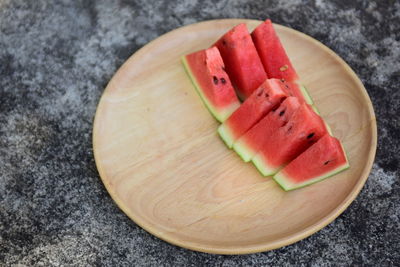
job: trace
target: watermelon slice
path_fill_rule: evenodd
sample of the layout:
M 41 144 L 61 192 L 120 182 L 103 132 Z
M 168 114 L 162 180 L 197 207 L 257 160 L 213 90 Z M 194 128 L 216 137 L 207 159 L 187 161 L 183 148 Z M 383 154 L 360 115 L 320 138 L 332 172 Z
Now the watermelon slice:
M 280 81 L 284 87 L 285 87 L 288 92 L 288 95 L 297 97 L 300 101 L 305 102 L 308 104 L 313 105 L 313 101 L 306 88 L 302 85 L 295 82 L 290 82 L 283 79 L 280 80 Z
M 253 31 L 251 35 L 254 43 L 256 47 L 258 53 L 269 78 L 274 78 L 283 79 L 287 81 L 297 81 L 299 78 L 288 57 L 282 44 L 273 27 L 271 20 L 267 19 L 266 21 L 261 24 Z
M 252 94 L 265 80 L 267 76 L 251 37 L 245 24 L 243 23 L 233 28 L 218 40 L 214 45 L 218 47 L 226 66 L 226 70 L 231 78 L 233 83 L 236 87 L 239 98 L 244 100 Z
M 290 82 L 286 81 L 282 78 L 280 81 L 283 85 L 289 96 L 293 96 L 297 97 L 300 101 L 301 102 L 305 102 L 311 106 L 315 113 L 316 113 L 320 116 L 320 113 L 318 109 L 314 103 L 305 86 L 302 85 L 296 82 Z M 327 130 L 330 135 L 332 135 L 332 131 L 329 125 L 324 121 Z
M 227 120 L 218 128 L 218 133 L 230 149 L 232 147 L 233 143 L 248 130 L 266 115 L 270 111 L 279 105 L 287 96 L 286 92 L 281 87 L 279 83 L 275 80 L 266 80 Z
M 229 77 L 224 69 L 224 63 L 220 54 L 216 46 L 208 49 L 199 51 L 185 56 L 182 59 L 183 64 L 196 89 L 206 106 L 218 121 L 222 122 L 232 114 L 240 105 L 240 103 L 235 93 Z
M 336 174 L 350 167 L 342 146 L 339 140 L 327 134 L 314 144 L 291 162 L 273 177 L 276 182 L 286 191 L 295 189 L 306 186 L 310 184 L 315 183 Z
M 273 175 L 280 169 L 304 151 L 314 143 L 327 132 L 323 121 L 320 116 L 317 115 L 308 104 L 303 103 L 296 111 L 290 119 L 287 124 L 281 127 L 270 136 L 269 136 L 261 149 L 253 159 L 252 161 L 261 173 L 265 176 Z
M 233 148 L 241 157 L 245 162 L 250 161 L 253 157 L 262 147 L 267 138 L 271 136 L 275 131 L 284 125 L 297 109 L 300 105 L 300 101 L 295 97 L 287 97 L 281 104 L 278 109 L 272 111 L 248 131 L 234 143 Z

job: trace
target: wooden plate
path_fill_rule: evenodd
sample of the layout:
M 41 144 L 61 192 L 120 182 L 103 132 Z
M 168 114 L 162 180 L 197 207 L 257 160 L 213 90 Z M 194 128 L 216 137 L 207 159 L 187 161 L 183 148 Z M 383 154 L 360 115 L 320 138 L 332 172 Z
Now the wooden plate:
M 226 254 L 242 254 L 270 250 L 296 242 L 316 232 L 336 218 L 355 198 L 367 179 L 375 156 L 377 137 L 376 121 L 372 105 L 365 88 L 349 66 L 332 51 L 317 41 L 299 32 L 280 25 L 274 25 L 303 82 L 308 88 L 323 117 L 332 128 L 333 134 L 343 142 L 351 165 L 350 169 L 334 177 L 306 188 L 289 192 L 282 191 L 276 183 L 269 178 L 263 178 L 252 164 L 242 162 L 236 154 L 225 146 L 216 133 L 218 124 L 208 112 L 196 92 L 185 72 L 180 61 L 182 55 L 208 47 L 230 28 L 244 21 L 252 31 L 261 21 L 228 19 L 202 22 L 177 29 L 158 38 L 137 51 L 118 71 L 107 86 L 98 106 L 93 129 L 93 144 L 96 163 L 103 182 L 115 202 L 132 220 L 152 234 L 170 243 L 190 249 L 204 252 Z

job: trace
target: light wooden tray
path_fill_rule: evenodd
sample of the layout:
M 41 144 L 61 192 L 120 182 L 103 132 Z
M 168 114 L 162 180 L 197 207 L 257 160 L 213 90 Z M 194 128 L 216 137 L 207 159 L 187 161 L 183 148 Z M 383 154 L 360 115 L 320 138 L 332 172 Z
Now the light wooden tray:
M 376 151 L 377 136 L 376 121 L 372 105 L 365 88 L 349 66 L 326 46 L 306 35 L 283 26 L 274 25 L 300 77 L 309 90 L 324 119 L 329 123 L 335 136 L 342 141 L 347 152 L 351 166 L 349 170 L 312 186 L 286 193 L 270 178 L 263 178 L 252 164 L 242 162 L 235 152 L 227 148 L 216 133 L 218 124 L 204 106 L 184 70 L 180 61 L 182 55 L 208 47 L 229 29 L 241 22 L 245 22 L 252 31 L 261 21 L 229 19 L 208 21 L 186 26 L 170 32 L 149 43 L 128 59 L 111 80 L 104 92 L 97 109 L 93 132 L 93 147 L 97 167 L 104 185 L 118 206 L 136 223 L 152 234 L 170 243 L 193 250 L 224 254 L 241 254 L 270 250 L 296 242 L 320 230 L 345 210 L 358 194 L 369 175 Z

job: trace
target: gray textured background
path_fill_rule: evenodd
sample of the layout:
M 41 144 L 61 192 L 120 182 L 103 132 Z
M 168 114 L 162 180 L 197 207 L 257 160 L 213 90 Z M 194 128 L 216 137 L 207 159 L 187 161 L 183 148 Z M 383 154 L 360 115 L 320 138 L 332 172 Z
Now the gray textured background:
M 392 266 L 400 263 L 400 181 L 399 177 L 400 101 L 400 1 L 393 1 L 240 1 L 130 1 L 126 0 L 110 1 L 40 1 L 0 0 L 0 265 L 22 264 L 27 265 L 105 265 L 109 266 L 156 265 L 214 265 L 223 266 L 259 264 L 268 265 L 349 265 Z M 127 218 L 113 202 L 100 181 L 94 162 L 91 144 L 92 123 L 97 103 L 105 86 L 116 70 L 131 54 L 151 40 L 177 27 L 204 20 L 229 17 L 260 19 L 271 18 L 276 22 L 301 31 L 323 42 L 343 58 L 356 72 L 364 83 L 375 107 L 378 123 L 379 138 L 377 156 L 371 175 L 358 198 L 338 219 L 316 234 L 296 244 L 269 252 L 240 256 L 219 256 L 194 252 L 170 245 L 150 235 Z

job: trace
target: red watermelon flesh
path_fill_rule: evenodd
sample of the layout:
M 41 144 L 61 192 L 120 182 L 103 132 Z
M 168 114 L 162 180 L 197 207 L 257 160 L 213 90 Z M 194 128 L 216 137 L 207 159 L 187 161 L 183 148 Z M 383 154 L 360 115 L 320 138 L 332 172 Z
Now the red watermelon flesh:
M 344 150 L 339 140 L 327 134 L 326 134 L 314 144 L 292 161 L 273 177 L 281 186 L 285 191 L 296 189 L 322 180 L 348 168 L 349 166 Z
M 295 97 L 288 97 L 280 104 L 279 108 L 270 112 L 261 120 L 248 131 L 234 143 L 233 148 L 242 158 L 246 162 L 250 161 L 253 157 L 262 147 L 265 141 L 278 129 L 284 125 L 298 108 L 300 105 L 300 101 Z
M 288 123 L 281 127 L 269 137 L 255 157 L 253 158 L 253 162 L 262 174 L 265 176 L 273 175 L 281 168 L 307 149 L 327 132 L 325 125 L 321 117 L 316 114 L 308 104 L 303 103 L 296 111 L 289 120 Z
M 233 28 L 218 40 L 214 45 L 218 47 L 226 66 L 226 70 L 231 78 L 233 83 L 236 87 L 238 95 L 243 101 L 266 80 L 267 76 L 251 37 L 245 24 L 243 23 Z
M 199 51 L 185 56 L 182 59 L 184 66 L 201 98 L 209 110 L 215 117 L 218 121 L 222 122 L 234 112 L 240 105 L 240 103 L 235 93 L 229 77 L 224 69 L 224 63 L 220 54 L 216 46 L 208 49 Z
M 239 138 L 254 125 L 259 121 L 269 112 L 280 104 L 287 96 L 286 92 L 283 91 L 279 83 L 274 80 L 267 80 L 243 103 L 218 129 L 219 134 L 230 149 L 235 141 Z
M 311 97 L 306 89 L 303 85 L 299 84 L 296 82 L 290 82 L 283 79 L 280 79 L 280 81 L 284 87 L 288 92 L 289 95 L 297 97 L 301 102 L 305 102 L 311 105 L 313 105 L 313 101 Z
M 289 59 L 282 44 L 273 27 L 271 20 L 267 19 L 266 21 L 261 24 L 253 31 L 251 35 L 254 43 L 263 65 L 266 71 L 269 78 L 274 78 L 283 79 L 287 81 L 295 81 L 299 79 L 298 76 Z

